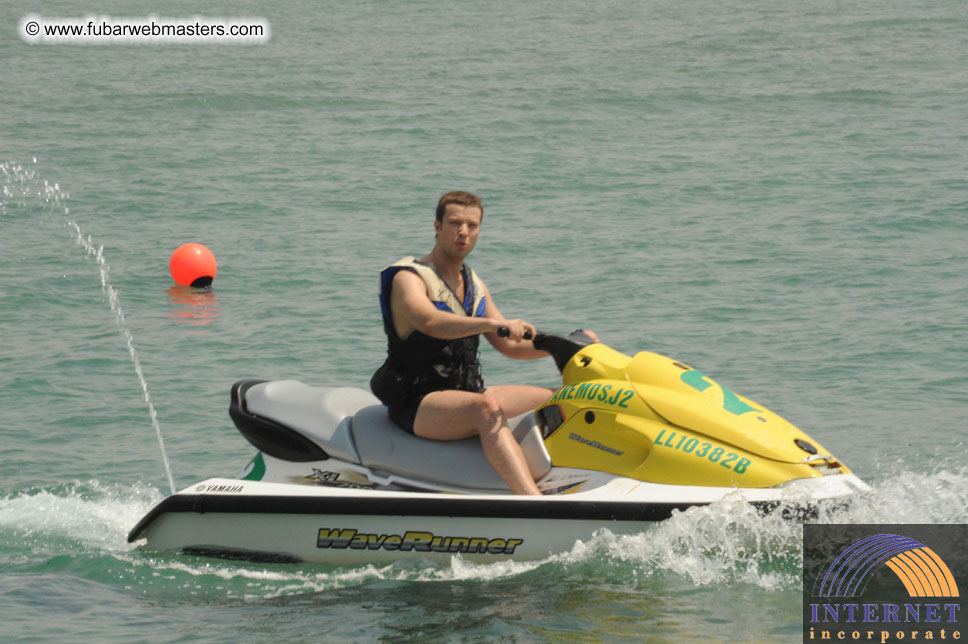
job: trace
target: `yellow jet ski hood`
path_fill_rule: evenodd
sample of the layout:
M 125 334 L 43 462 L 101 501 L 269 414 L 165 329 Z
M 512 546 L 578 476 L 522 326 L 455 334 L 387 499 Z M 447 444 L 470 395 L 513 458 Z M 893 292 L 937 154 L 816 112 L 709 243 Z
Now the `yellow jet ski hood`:
M 763 457 L 790 463 L 801 462 L 813 452 L 827 454 L 814 440 L 790 422 L 760 404 L 732 392 L 699 371 L 662 355 L 641 351 L 632 358 L 627 368 L 627 373 L 637 393 L 649 407 L 671 424 L 712 437 Z
M 563 379 L 566 384 L 601 379 L 627 382 L 646 406 L 669 425 L 689 430 L 771 460 L 788 463 L 801 463 L 815 455 L 829 454 L 808 435 L 791 423 L 762 405 L 732 392 L 694 368 L 665 356 L 645 351 L 631 357 L 599 343 L 582 347 L 562 368 Z

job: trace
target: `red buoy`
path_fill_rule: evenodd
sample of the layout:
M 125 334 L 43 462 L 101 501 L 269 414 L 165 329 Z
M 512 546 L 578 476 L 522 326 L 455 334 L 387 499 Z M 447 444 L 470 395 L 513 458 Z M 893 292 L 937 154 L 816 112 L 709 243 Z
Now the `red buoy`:
M 186 243 L 175 250 L 171 257 L 169 265 L 171 274 L 176 283 L 184 286 L 203 287 L 210 286 L 216 274 L 217 266 L 215 258 L 211 251 L 203 245 L 198 243 Z

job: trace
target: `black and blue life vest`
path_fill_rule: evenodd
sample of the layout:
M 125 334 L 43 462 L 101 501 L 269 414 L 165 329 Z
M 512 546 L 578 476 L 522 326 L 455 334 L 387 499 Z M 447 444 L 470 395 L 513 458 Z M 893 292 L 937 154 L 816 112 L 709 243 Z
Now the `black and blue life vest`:
M 477 392 L 483 391 L 483 382 L 478 354 L 479 334 L 453 340 L 444 340 L 431 337 L 416 329 L 405 340 L 398 337 L 392 317 L 390 302 L 393 279 L 400 270 L 408 270 L 417 274 L 425 283 L 429 299 L 439 310 L 481 318 L 486 315 L 486 299 L 482 281 L 466 263 L 461 267 L 465 288 L 465 295 L 462 302 L 431 265 L 419 261 L 412 257 L 406 257 L 384 269 L 381 273 L 379 296 L 385 331 L 388 339 L 388 354 L 386 362 L 376 373 L 371 381 L 371 390 L 388 406 L 400 405 L 409 399 L 435 391 L 454 389 Z

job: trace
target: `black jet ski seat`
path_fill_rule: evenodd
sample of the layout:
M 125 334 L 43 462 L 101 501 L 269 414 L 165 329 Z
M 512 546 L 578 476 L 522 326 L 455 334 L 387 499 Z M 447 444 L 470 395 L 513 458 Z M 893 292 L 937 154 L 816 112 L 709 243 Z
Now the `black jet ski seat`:
M 297 462 L 307 462 L 333 458 L 367 467 L 378 477 L 387 476 L 475 490 L 507 492 L 508 488 L 487 460 L 477 437 L 454 441 L 436 441 L 416 437 L 398 427 L 389 419 L 385 407 L 369 391 L 348 387 L 312 387 L 298 381 L 241 381 L 233 386 L 230 413 L 241 433 L 260 450 L 274 457 Z M 532 411 L 510 420 L 510 426 L 521 447 L 530 470 L 536 481 L 549 472 L 552 465 Z

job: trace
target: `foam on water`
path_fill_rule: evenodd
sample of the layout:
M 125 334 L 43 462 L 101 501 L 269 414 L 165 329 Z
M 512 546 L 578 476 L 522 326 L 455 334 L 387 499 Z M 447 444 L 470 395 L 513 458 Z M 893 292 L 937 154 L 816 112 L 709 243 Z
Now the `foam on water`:
M 63 552 L 66 547 L 69 551 L 94 553 L 121 552 L 130 548 L 126 544 L 126 533 L 150 507 L 161 500 L 162 495 L 156 488 L 142 484 L 124 486 L 93 480 L 84 482 L 76 481 L 55 488 L 27 490 L 0 498 L 0 535 L 5 546 L 18 542 L 15 536 L 30 544 L 30 554 L 36 556 Z
M 887 524 L 968 523 L 968 470 L 964 466 L 946 469 L 940 464 L 928 474 L 905 470 L 900 470 L 874 485 L 873 492 L 845 507 L 834 506 L 823 508 L 817 521 L 824 523 Z

